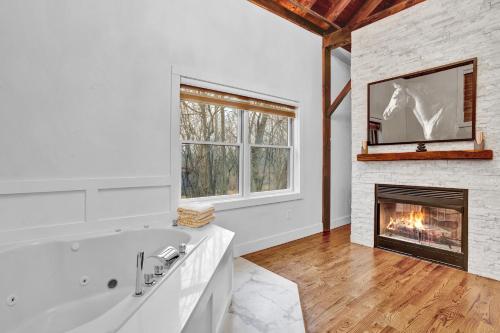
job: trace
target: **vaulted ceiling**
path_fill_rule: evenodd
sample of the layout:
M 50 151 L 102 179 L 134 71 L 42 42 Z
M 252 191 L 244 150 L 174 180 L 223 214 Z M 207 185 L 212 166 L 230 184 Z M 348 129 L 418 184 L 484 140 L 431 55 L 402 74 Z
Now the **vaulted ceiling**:
M 338 45 L 347 48 L 350 46 L 350 31 L 354 30 L 410 7 L 425 0 L 249 0 L 257 5 L 266 9 L 312 32 L 326 37 L 331 35 L 336 32 L 337 34 L 334 39 L 338 40 L 341 34 L 349 36 L 349 39 Z
M 349 81 L 341 92 L 332 103 L 331 98 L 331 83 L 332 79 L 331 66 L 331 50 L 340 47 L 350 50 L 351 44 L 351 32 L 362 27 L 403 10 L 426 0 L 249 0 L 249 1 L 306 29 L 323 37 L 322 50 L 322 102 L 323 136 L 322 153 L 323 157 L 322 170 L 323 179 L 322 184 L 322 211 L 323 231 L 330 232 L 330 211 L 331 195 L 330 190 L 331 180 L 330 157 L 331 131 L 331 117 L 344 98 L 348 95 L 351 88 L 351 81 Z

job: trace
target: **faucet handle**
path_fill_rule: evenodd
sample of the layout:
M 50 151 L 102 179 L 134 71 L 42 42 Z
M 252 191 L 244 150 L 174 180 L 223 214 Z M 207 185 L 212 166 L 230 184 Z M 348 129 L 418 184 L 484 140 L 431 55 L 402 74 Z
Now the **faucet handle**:
M 179 252 L 180 254 L 184 254 L 186 253 L 186 249 L 187 247 L 186 243 L 180 243 L 179 246 Z
M 154 278 L 154 274 L 150 273 L 146 273 L 145 275 L 144 273 L 144 283 L 149 286 L 153 285 L 155 282 Z
M 155 265 L 154 268 L 154 275 L 157 276 L 163 276 L 164 274 L 164 266 L 162 265 Z

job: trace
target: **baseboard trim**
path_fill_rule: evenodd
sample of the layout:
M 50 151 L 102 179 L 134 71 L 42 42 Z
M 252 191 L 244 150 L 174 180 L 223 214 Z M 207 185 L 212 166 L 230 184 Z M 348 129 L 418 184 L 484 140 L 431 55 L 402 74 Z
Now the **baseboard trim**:
M 331 224 L 331 229 L 337 228 L 351 223 L 351 218 L 352 217 L 349 215 L 344 216 L 335 218 L 332 218 L 331 221 L 330 226 Z
M 322 223 L 311 225 L 304 227 L 295 229 L 285 232 L 273 235 L 255 240 L 239 244 L 235 244 L 234 251 L 234 256 L 236 257 L 261 250 L 278 245 L 309 236 L 313 234 L 318 233 L 322 231 Z

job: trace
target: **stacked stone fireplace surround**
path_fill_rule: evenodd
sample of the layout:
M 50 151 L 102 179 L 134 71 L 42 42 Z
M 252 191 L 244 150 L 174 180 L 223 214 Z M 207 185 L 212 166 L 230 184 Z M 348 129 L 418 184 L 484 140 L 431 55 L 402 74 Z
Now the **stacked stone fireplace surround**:
M 389 184 L 461 188 L 469 190 L 468 271 L 483 276 L 500 280 L 500 80 L 500 0 L 476 0 L 466 1 L 444 0 L 428 0 L 402 12 L 356 31 L 352 34 L 352 164 L 352 207 L 351 215 L 352 227 L 351 242 L 373 247 L 374 237 L 374 184 Z M 478 57 L 478 72 L 476 118 L 476 130 L 485 132 L 487 149 L 494 150 L 494 159 L 490 161 L 461 160 L 437 161 L 358 162 L 355 157 L 360 151 L 361 142 L 366 139 L 367 103 L 367 83 L 403 74 L 426 69 L 474 57 Z M 473 149 L 473 141 L 453 143 L 435 143 L 426 145 L 428 150 Z M 416 144 L 370 147 L 370 152 L 391 152 L 414 151 Z

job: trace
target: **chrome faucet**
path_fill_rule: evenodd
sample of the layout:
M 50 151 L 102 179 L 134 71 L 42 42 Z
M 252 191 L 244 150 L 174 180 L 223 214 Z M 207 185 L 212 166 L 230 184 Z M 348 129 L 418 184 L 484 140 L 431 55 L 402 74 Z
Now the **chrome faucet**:
M 179 256 L 180 255 L 178 250 L 171 246 L 169 246 L 163 250 L 162 251 L 151 256 L 148 258 L 152 258 L 156 259 L 161 262 L 163 266 L 168 267 L 176 260 Z
M 151 286 L 155 283 L 154 276 L 160 277 L 164 275 L 164 269 L 170 268 L 172 264 L 176 262 L 180 255 L 186 253 L 186 245 L 183 243 L 181 243 L 178 250 L 171 246 L 169 246 L 161 251 L 155 254 L 148 257 L 149 258 L 153 258 L 159 261 L 162 264 L 154 266 L 154 273 L 148 274 L 144 274 L 144 261 L 145 259 L 143 250 L 139 250 L 137 254 L 136 261 L 136 280 L 135 291 L 134 296 L 142 296 L 144 293 L 144 284 Z
M 140 250 L 137 254 L 136 263 L 136 281 L 135 292 L 135 296 L 139 296 L 143 295 L 144 291 L 143 286 L 143 276 L 144 256 L 144 251 Z

